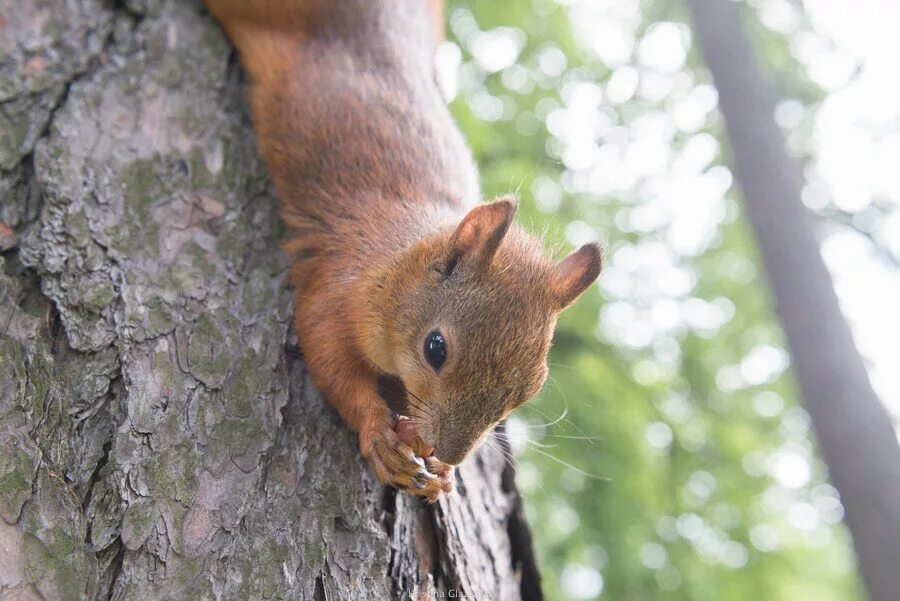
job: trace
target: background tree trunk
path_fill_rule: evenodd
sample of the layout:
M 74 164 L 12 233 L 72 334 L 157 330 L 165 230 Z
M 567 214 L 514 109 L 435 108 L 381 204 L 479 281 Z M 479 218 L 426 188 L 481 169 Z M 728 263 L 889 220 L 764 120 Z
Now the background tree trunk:
M 736 174 L 743 190 L 747 215 L 755 231 L 775 298 L 777 312 L 788 339 L 795 370 L 832 480 L 841 493 L 847 524 L 853 537 L 863 578 L 873 601 L 896 601 L 900 596 L 900 448 L 889 416 L 875 394 L 840 307 L 820 251 L 810 216 L 801 201 L 801 180 L 799 170 L 786 151 L 783 137 L 774 120 L 774 96 L 769 82 L 762 75 L 741 25 L 738 3 L 727 0 L 688 0 L 701 50 L 714 77 L 734 154 Z
M 313 388 L 297 353 L 289 353 L 291 308 L 273 198 L 256 151 L 244 105 L 242 79 L 228 43 L 197 1 L 171 0 L 0 0 L 0 381 L 0 598 L 35 599 L 406 599 L 415 587 L 503 600 L 540 598 L 528 534 L 512 479 L 502 456 L 483 451 L 460 469 L 457 493 L 433 508 L 381 486 L 359 456 L 355 438 Z

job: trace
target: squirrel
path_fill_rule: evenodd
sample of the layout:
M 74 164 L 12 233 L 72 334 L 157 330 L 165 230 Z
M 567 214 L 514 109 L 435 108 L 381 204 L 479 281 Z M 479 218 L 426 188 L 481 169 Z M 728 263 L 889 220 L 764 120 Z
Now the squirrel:
M 287 232 L 283 247 L 291 263 L 290 279 L 296 290 L 294 326 L 312 381 L 358 436 L 361 452 L 382 482 L 433 502 L 453 489 L 453 471 L 502 419 L 540 392 L 547 375 L 546 360 L 558 314 L 576 300 L 597 278 L 604 262 L 599 244 L 586 244 L 556 264 L 546 257 L 542 243 L 512 222 L 518 204 L 512 196 L 481 204 L 477 167 L 435 83 L 434 53 L 443 36 L 443 0 L 204 0 L 236 49 L 250 80 L 250 103 L 256 138 L 274 186 Z

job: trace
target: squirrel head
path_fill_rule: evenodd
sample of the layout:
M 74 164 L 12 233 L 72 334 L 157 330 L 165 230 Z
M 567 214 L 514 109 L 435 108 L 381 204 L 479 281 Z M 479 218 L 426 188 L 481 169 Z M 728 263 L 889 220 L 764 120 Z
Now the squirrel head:
M 541 243 L 511 223 L 518 204 L 510 197 L 474 207 L 456 227 L 422 240 L 401 254 L 370 287 L 367 300 L 370 314 L 363 350 L 378 367 L 401 380 L 406 393 L 403 413 L 412 419 L 421 438 L 442 462 L 457 465 L 475 448 L 492 428 L 515 408 L 537 396 L 547 376 L 546 360 L 558 313 L 574 302 L 599 275 L 603 262 L 599 245 L 589 243 L 556 264 L 546 260 Z

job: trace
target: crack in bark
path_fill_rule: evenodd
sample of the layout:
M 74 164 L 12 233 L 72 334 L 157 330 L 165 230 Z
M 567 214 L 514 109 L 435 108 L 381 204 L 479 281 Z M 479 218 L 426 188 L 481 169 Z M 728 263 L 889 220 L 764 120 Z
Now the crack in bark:
M 95 486 L 100 479 L 100 471 L 108 464 L 110 451 L 112 447 L 112 440 L 111 438 L 105 442 L 103 449 L 103 454 L 97 464 L 88 482 L 84 498 L 82 501 L 82 507 L 85 508 L 89 507 L 93 492 Z M 93 519 L 89 519 L 86 526 L 85 545 L 89 545 L 93 523 Z
M 115 592 L 117 583 L 122 571 L 126 549 L 120 538 L 117 538 L 114 544 L 118 544 L 119 547 L 110 565 L 110 577 L 108 593 L 106 596 L 106 601 L 111 601 Z
M 324 585 L 324 580 L 323 575 L 320 574 L 316 579 L 315 582 L 314 601 L 327 601 L 327 596 Z
M 515 487 L 515 473 L 511 465 L 507 465 L 504 469 L 502 479 L 504 491 L 512 495 L 515 500 L 514 505 L 507 522 L 507 531 L 511 545 L 512 568 L 520 575 L 520 591 L 523 601 L 543 601 L 543 595 L 541 587 L 541 576 L 534 552 L 531 531 L 526 521 L 523 502 Z

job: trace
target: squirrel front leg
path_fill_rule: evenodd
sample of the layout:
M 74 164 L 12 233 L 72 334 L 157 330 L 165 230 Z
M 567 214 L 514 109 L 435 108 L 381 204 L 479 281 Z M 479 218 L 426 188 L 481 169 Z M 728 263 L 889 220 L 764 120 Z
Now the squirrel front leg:
M 433 457 L 420 457 L 413 449 L 420 441 L 411 439 L 416 436 L 393 415 L 378 392 L 376 375 L 367 367 L 346 352 L 326 346 L 314 347 L 306 354 L 307 364 L 314 381 L 319 383 L 321 392 L 338 411 L 350 427 L 357 432 L 362 455 L 369 461 L 380 481 L 415 495 L 426 497 L 431 502 L 435 502 L 443 492 L 449 493 L 452 489 L 452 467 L 438 461 Z

